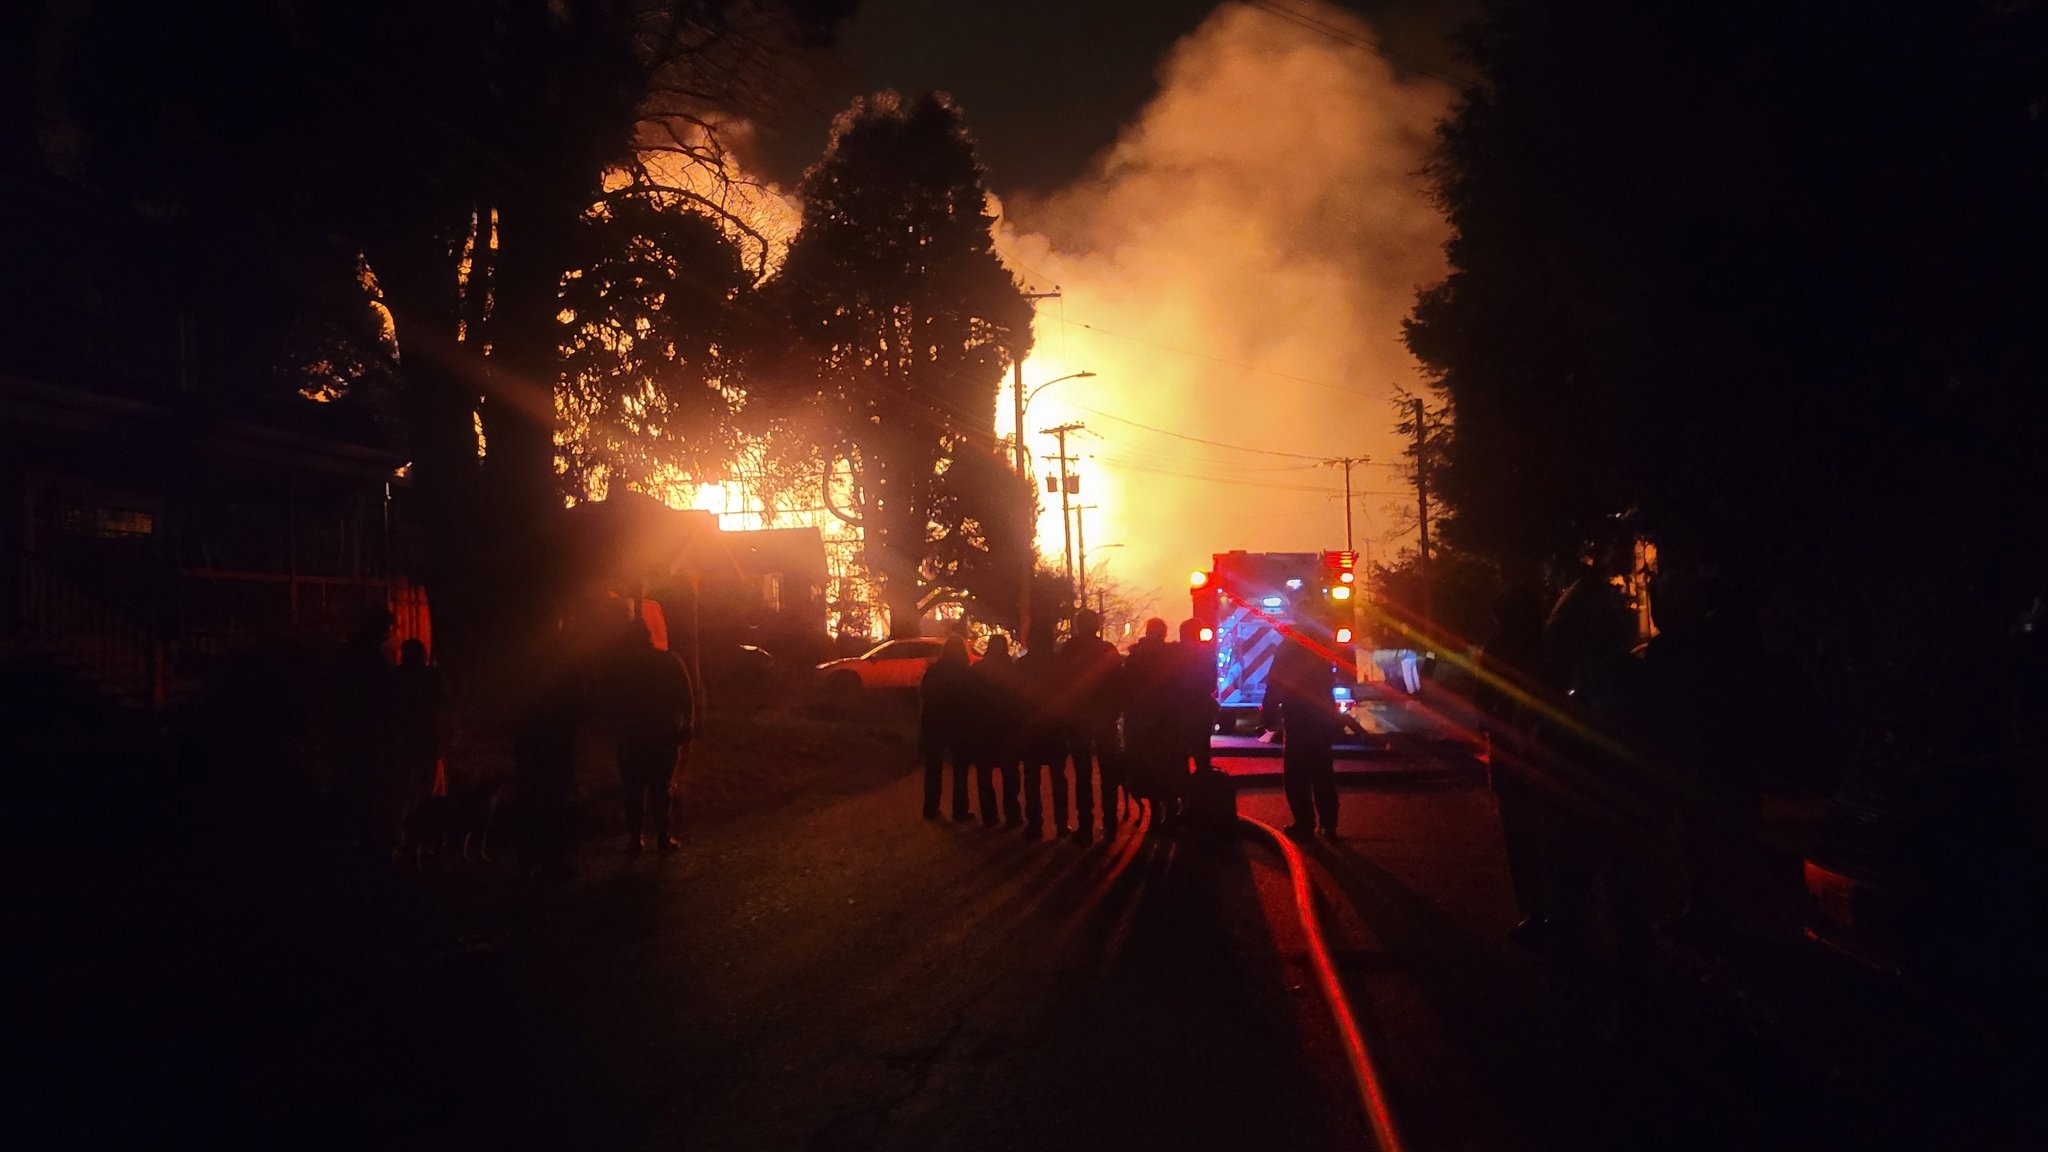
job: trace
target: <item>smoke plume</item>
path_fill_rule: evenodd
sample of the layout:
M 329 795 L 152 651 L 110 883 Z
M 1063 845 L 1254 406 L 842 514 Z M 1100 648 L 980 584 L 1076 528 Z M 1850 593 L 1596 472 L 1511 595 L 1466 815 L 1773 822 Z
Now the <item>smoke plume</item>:
M 1343 547 L 1342 475 L 1319 459 L 1370 456 L 1353 474 L 1358 548 L 1386 560 L 1403 529 L 1412 539 L 1412 501 L 1402 494 L 1391 396 L 1422 383 L 1399 330 L 1417 288 L 1442 276 L 1445 227 L 1420 174 L 1452 92 L 1438 81 L 1407 78 L 1363 44 L 1371 30 L 1340 9 L 1293 4 L 1346 35 L 1333 36 L 1245 5 L 1225 4 L 1172 50 L 1160 69 L 1159 92 L 1080 182 L 1044 200 L 1008 203 L 999 245 L 1021 280 L 1034 290 L 1063 293 L 1038 305 L 1035 350 L 1025 368 L 1025 388 L 1083 369 L 1096 376 L 1052 385 L 1032 399 L 1025 426 L 1041 477 L 1056 446 L 1037 430 L 1076 420 L 1088 430 L 1067 440 L 1081 478 L 1089 566 L 1178 617 L 1188 572 L 1224 549 L 1308 551 Z M 1041 549 L 1057 563 L 1063 546 L 1058 498 L 1042 491 Z M 1003 396 L 998 431 L 1012 427 L 1010 396 Z

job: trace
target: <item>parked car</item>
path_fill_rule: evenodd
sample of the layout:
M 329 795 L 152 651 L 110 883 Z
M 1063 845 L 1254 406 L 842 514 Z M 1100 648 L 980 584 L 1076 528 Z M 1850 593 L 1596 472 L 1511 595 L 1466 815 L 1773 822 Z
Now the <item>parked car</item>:
M 771 697 L 776 687 L 778 664 L 774 655 L 755 645 L 732 644 L 706 649 L 701 657 L 701 667 L 707 695 L 714 705 L 761 702 Z
M 885 641 L 861 656 L 830 661 L 817 666 L 819 688 L 828 698 L 846 700 L 868 691 L 913 691 L 918 688 L 927 669 L 939 657 L 944 641 L 936 636 Z
M 2019 803 L 2005 762 L 1982 760 L 1896 773 L 1857 782 L 1839 790 L 1830 807 L 1819 845 L 1804 863 L 1808 938 L 1867 968 L 1918 984 L 1994 996 L 2008 992 L 2035 970 L 2043 935 L 2042 861 L 2028 828 L 2040 816 Z

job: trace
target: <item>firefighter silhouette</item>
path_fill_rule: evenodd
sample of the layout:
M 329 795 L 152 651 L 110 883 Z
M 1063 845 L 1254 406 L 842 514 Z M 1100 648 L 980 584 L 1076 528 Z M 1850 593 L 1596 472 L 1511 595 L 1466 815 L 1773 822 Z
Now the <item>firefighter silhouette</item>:
M 1339 802 L 1334 773 L 1334 742 L 1340 731 L 1357 725 L 1339 711 L 1334 701 L 1334 633 L 1305 600 L 1296 610 L 1294 624 L 1286 630 L 1286 640 L 1274 657 L 1261 710 L 1261 725 L 1279 732 L 1283 742 L 1283 786 L 1293 820 L 1285 829 L 1290 835 L 1307 836 L 1319 830 L 1333 836 L 1337 831 Z
M 1120 710 L 1122 660 L 1114 646 L 1100 637 L 1100 615 L 1084 608 L 1073 619 L 1071 636 L 1057 654 L 1061 689 L 1056 710 L 1064 726 L 1068 754 L 1073 764 L 1076 818 L 1075 841 L 1085 846 L 1093 841 L 1095 803 L 1099 790 L 1102 830 L 1105 840 L 1113 838 L 1118 819 L 1115 803 L 1121 752 L 1117 723 Z
M 1023 792 L 1023 834 L 1032 840 L 1044 836 L 1043 788 L 1050 788 L 1052 807 L 1052 834 L 1056 838 L 1068 832 L 1070 799 L 1065 731 L 1057 712 L 1062 669 L 1055 648 L 1055 634 L 1050 624 L 1035 624 L 1029 633 L 1025 652 L 1015 663 L 1019 710 L 1017 738 L 1021 760 Z

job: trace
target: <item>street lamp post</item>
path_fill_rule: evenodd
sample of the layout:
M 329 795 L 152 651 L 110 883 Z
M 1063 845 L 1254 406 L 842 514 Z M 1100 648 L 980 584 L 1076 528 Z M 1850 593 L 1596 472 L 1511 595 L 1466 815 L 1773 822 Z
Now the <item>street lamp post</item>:
M 1090 371 L 1081 371 L 1062 376 L 1043 382 L 1026 393 L 1023 388 L 1021 365 L 1020 361 L 1015 367 L 1013 379 L 1013 390 L 1015 425 L 1014 459 L 1018 475 L 1026 475 L 1028 470 L 1028 457 L 1024 440 L 1025 416 L 1029 401 L 1046 388 L 1054 384 L 1073 379 L 1093 378 L 1095 374 Z
M 1017 475 L 1027 480 L 1029 476 L 1028 455 L 1025 439 L 1025 416 L 1029 400 L 1050 385 L 1071 379 L 1092 378 L 1095 374 L 1089 371 L 1080 371 L 1045 381 L 1026 394 L 1023 383 L 1022 360 L 1013 360 L 1014 444 L 1014 458 Z M 1019 591 L 1018 628 L 1028 633 L 1031 621 L 1030 587 L 1035 564 L 1035 519 L 1037 512 L 1035 492 L 1027 509 L 1027 519 L 1032 522 L 1031 547 L 1025 549 Z M 1063 512 L 1066 497 L 1063 474 L 1062 489 Z M 1062 439 L 1062 457 L 1066 453 Z
M 1096 609 L 1099 616 L 1106 614 L 1106 589 L 1110 558 L 1104 557 L 1101 561 L 1103 571 L 1097 580 L 1097 600 Z M 1097 546 L 1098 553 L 1126 547 L 1121 541 Z M 1085 606 L 1085 592 L 1083 598 Z

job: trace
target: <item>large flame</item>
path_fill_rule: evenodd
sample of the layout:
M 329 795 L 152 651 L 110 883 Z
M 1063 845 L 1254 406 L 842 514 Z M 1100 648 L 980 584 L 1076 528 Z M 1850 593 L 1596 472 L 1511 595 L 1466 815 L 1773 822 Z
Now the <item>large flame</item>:
M 998 243 L 1020 281 L 1062 297 L 1038 304 L 1035 351 L 1024 367 L 1025 388 L 1083 369 L 1097 376 L 1051 385 L 1030 402 L 1025 431 L 1041 471 L 1055 443 L 1037 430 L 1082 421 L 1089 432 L 1067 439 L 1081 474 L 1090 570 L 1107 556 L 1111 578 L 1173 615 L 1188 572 L 1225 549 L 1308 551 L 1343 547 L 1342 477 L 1320 459 L 1369 455 L 1373 463 L 1353 470 L 1358 548 L 1383 553 L 1414 527 L 1397 465 L 1401 450 L 1389 402 L 1397 388 L 1423 384 L 1401 341 L 1400 323 L 1417 288 L 1442 276 L 1445 226 L 1420 175 L 1451 90 L 1437 82 L 1402 78 L 1379 55 L 1253 8 L 1227 4 L 1175 47 L 1162 67 L 1160 92 L 1082 181 L 1041 202 L 1011 202 Z M 1057 558 L 1062 546 L 1059 503 L 1041 487 L 1040 549 Z M 1314 4 L 1317 19 L 1367 38 L 1369 30 L 1347 13 Z M 1014 429 L 1010 397 L 1003 397 L 999 432 Z
M 1324 458 L 1370 456 L 1352 475 L 1357 548 L 1380 559 L 1413 530 L 1412 498 L 1402 487 L 1391 397 L 1423 383 L 1399 330 L 1417 287 L 1441 278 L 1446 231 L 1421 175 L 1451 90 L 1434 80 L 1408 78 L 1363 46 L 1372 33 L 1350 13 L 1302 0 L 1292 5 L 1350 36 L 1339 39 L 1246 5 L 1225 4 L 1173 49 L 1161 68 L 1159 92 L 1084 179 L 1048 198 L 1010 201 L 998 232 L 998 249 L 1024 285 L 1061 296 L 1038 303 L 1034 351 L 1024 366 L 1024 391 L 1075 372 L 1096 374 L 1048 386 L 1031 399 L 1024 430 L 1040 487 L 1039 551 L 1057 566 L 1063 543 L 1059 498 L 1042 487 L 1057 443 L 1038 430 L 1073 421 L 1088 427 L 1067 440 L 1079 471 L 1089 572 L 1113 578 L 1132 600 L 1168 615 L 1184 614 L 1186 574 L 1219 550 L 1316 551 L 1344 545 L 1342 479 Z M 734 234 L 773 269 L 798 218 L 794 202 L 770 185 L 730 184 L 674 158 L 649 158 L 656 180 L 733 208 L 747 226 Z M 714 511 L 729 530 L 763 526 L 759 500 L 742 481 L 702 482 L 685 476 L 656 495 L 672 505 Z M 817 525 L 835 538 L 845 534 L 820 508 L 785 509 L 775 523 Z M 1008 389 L 997 404 L 997 434 L 1016 434 Z

